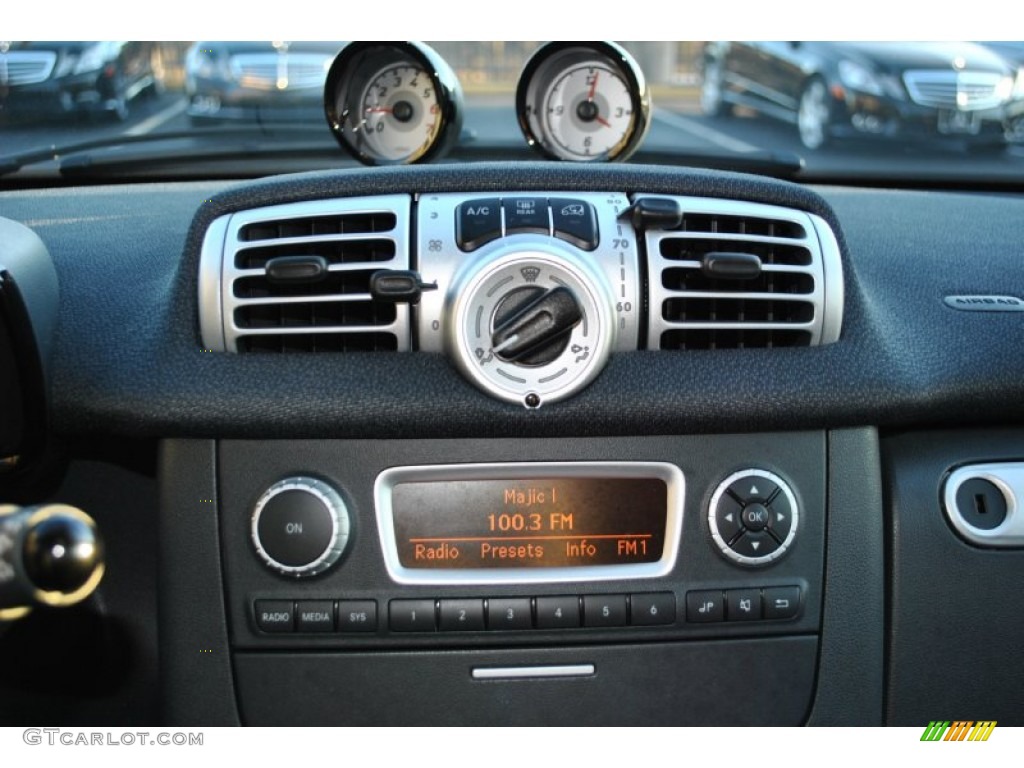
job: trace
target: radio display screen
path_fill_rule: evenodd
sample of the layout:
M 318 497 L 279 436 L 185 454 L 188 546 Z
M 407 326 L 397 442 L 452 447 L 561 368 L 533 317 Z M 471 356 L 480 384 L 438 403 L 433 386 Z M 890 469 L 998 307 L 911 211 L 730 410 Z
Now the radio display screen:
M 659 562 L 664 552 L 669 492 L 665 480 L 647 477 L 550 477 L 541 479 L 412 481 L 396 483 L 392 492 L 392 509 L 398 557 L 402 567 L 413 569 L 559 568 Z

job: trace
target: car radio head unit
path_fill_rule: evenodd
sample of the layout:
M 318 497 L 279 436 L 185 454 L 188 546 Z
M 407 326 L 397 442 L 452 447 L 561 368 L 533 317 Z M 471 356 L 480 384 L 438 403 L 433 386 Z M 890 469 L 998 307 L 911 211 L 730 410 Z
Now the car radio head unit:
M 669 572 L 675 563 L 680 540 L 684 478 L 675 465 L 652 462 L 561 462 L 553 463 L 482 464 L 398 467 L 381 472 L 376 484 L 376 504 L 382 548 L 389 573 L 400 584 L 432 583 L 483 584 L 525 582 L 560 582 L 655 577 Z

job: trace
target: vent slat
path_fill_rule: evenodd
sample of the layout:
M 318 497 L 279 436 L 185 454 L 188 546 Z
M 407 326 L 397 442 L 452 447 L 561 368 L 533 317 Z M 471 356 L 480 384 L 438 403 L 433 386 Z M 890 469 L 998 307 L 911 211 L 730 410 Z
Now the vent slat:
M 662 271 L 662 286 L 668 290 L 675 292 L 701 292 L 734 293 L 741 290 L 745 293 L 806 295 L 814 291 L 814 280 L 811 274 L 776 271 L 764 271 L 756 278 L 739 280 L 718 278 L 707 276 L 698 268 L 681 268 L 673 267 Z
M 682 350 L 700 350 L 725 349 L 803 347 L 809 346 L 812 336 L 810 332 L 798 330 L 758 329 L 742 328 L 744 329 L 671 329 L 661 334 L 660 345 L 661 349 Z
M 803 245 L 794 245 L 776 241 L 751 240 L 720 238 L 697 238 L 665 237 L 660 242 L 660 253 L 663 258 L 670 260 L 701 261 L 706 253 L 726 251 L 752 254 L 758 256 L 764 264 L 780 264 L 796 266 L 806 266 L 812 263 L 811 251 Z
M 674 298 L 664 302 L 662 318 L 669 323 L 698 322 L 739 323 L 769 323 L 802 324 L 811 322 L 814 318 L 814 306 L 811 302 L 755 299 L 744 297 L 738 298 L 700 298 L 696 297 Z
M 301 238 L 325 235 L 378 233 L 390 232 L 395 229 L 397 222 L 395 213 L 388 211 L 377 211 L 289 218 L 257 222 L 243 226 L 239 232 L 239 240 L 243 242 L 281 239 L 286 238 Z
M 235 266 L 239 269 L 263 269 L 269 260 L 281 256 L 323 256 L 330 266 L 341 264 L 386 262 L 392 260 L 396 254 L 396 245 L 392 239 L 375 239 L 357 240 L 318 240 L 312 239 L 298 243 L 264 246 L 249 248 L 240 248 L 235 255 Z
M 397 350 L 397 339 L 393 333 L 368 332 L 346 332 L 338 333 L 256 335 L 241 336 L 238 340 L 239 351 L 249 353 L 275 353 L 298 352 L 314 353 L 331 352 L 373 352 Z

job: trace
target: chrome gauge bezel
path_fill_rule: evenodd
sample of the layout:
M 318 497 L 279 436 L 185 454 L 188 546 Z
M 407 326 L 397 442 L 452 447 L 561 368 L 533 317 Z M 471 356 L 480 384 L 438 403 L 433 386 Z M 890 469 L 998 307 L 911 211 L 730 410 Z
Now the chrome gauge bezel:
M 639 148 L 650 126 L 651 102 L 650 91 L 642 71 L 631 55 L 618 45 L 610 41 L 591 41 L 587 42 L 550 42 L 536 50 L 527 62 L 519 79 L 516 96 L 516 111 L 519 124 L 528 144 L 549 159 L 583 162 L 621 162 L 626 160 Z M 606 152 L 587 158 L 567 153 L 551 139 L 538 116 L 540 101 L 556 79 L 577 63 L 595 60 L 607 64 L 628 87 L 634 118 L 631 128 L 616 145 Z
M 338 143 L 355 158 L 366 165 L 402 165 L 429 161 L 445 154 L 457 141 L 461 130 L 463 115 L 463 100 L 461 87 L 455 72 L 439 54 L 424 43 L 413 41 L 391 42 L 353 42 L 343 48 L 332 63 L 325 82 L 324 105 L 328 125 Z M 430 80 L 439 107 L 438 118 L 441 123 L 431 143 L 403 158 L 391 159 L 373 153 L 359 140 L 352 128 L 353 106 L 358 112 L 363 94 L 373 78 L 388 67 L 414 66 L 420 68 Z

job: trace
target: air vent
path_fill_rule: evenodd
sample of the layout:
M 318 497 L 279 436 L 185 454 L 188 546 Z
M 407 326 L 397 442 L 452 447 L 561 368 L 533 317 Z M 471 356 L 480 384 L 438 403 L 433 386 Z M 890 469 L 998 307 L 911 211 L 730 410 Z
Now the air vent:
M 373 301 L 369 291 L 370 276 L 379 269 L 409 269 L 410 198 L 404 194 L 290 204 L 251 210 L 218 218 L 208 228 L 200 260 L 200 321 L 204 347 L 218 351 L 257 353 L 384 351 L 404 351 L 410 349 L 409 306 Z M 318 279 L 270 279 L 267 263 L 291 256 L 317 265 Z
M 774 206 L 699 198 L 675 198 L 685 213 L 680 227 L 669 231 L 650 231 L 645 234 L 649 263 L 649 304 L 648 349 L 721 349 L 811 346 L 835 341 L 839 337 L 843 305 L 843 284 L 840 254 L 834 234 L 821 217 Z

